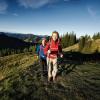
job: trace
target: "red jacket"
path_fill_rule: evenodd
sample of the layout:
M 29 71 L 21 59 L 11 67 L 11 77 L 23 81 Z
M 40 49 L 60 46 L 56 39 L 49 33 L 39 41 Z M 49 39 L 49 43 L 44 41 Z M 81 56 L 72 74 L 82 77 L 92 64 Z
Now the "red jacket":
M 47 43 L 45 48 L 44 49 L 44 54 L 47 55 L 47 57 L 54 59 L 55 58 L 59 55 L 58 54 L 62 52 L 62 48 L 60 43 L 58 41 L 54 41 L 52 38 L 51 41 Z M 51 52 L 48 56 L 48 51 L 49 49 Z

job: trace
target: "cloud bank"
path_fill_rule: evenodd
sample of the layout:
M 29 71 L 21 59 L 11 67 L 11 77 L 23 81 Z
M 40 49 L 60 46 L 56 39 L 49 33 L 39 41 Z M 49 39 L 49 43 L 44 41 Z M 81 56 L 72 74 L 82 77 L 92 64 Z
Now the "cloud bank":
M 5 14 L 7 12 L 8 4 L 5 2 L 0 2 L 0 14 Z
M 51 1 L 49 0 L 18 0 L 18 1 L 20 5 L 25 7 L 26 8 L 39 8 L 49 3 Z

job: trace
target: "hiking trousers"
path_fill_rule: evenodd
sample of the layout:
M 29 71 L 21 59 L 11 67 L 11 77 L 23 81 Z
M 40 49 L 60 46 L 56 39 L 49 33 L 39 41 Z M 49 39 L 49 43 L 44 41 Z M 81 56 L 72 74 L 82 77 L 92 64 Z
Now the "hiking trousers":
M 46 76 L 47 74 L 47 64 L 45 59 L 40 58 L 39 61 L 40 67 L 41 65 L 42 76 Z
M 57 63 L 57 58 L 52 58 L 54 59 L 50 58 L 47 57 L 47 61 L 48 71 L 48 78 L 54 77 L 53 78 L 53 80 L 55 80 L 57 73 L 58 69 L 57 66 L 58 68 Z

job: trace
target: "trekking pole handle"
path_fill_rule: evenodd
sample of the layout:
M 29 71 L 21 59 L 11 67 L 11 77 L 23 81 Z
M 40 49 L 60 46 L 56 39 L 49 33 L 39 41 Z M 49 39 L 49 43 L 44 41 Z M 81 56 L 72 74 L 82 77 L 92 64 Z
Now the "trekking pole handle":
M 60 54 L 60 57 L 63 58 L 63 54 Z
M 51 52 L 51 50 L 48 50 L 48 54 L 52 53 Z
M 58 54 L 60 58 L 63 58 L 63 55 L 64 54 L 60 53 Z

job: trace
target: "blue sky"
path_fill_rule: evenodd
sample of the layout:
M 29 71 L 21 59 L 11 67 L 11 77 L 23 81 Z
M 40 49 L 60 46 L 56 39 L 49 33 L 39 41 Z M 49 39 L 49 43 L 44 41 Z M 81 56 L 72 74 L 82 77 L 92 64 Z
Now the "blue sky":
M 50 35 L 52 31 L 57 30 L 60 34 L 60 35 L 65 33 L 74 31 L 76 33 L 77 37 L 87 34 L 92 35 L 96 32 L 100 32 L 100 5 L 100 0 L 0 0 L 0 31 L 11 32 L 24 33 L 28 33 L 44 35 Z

